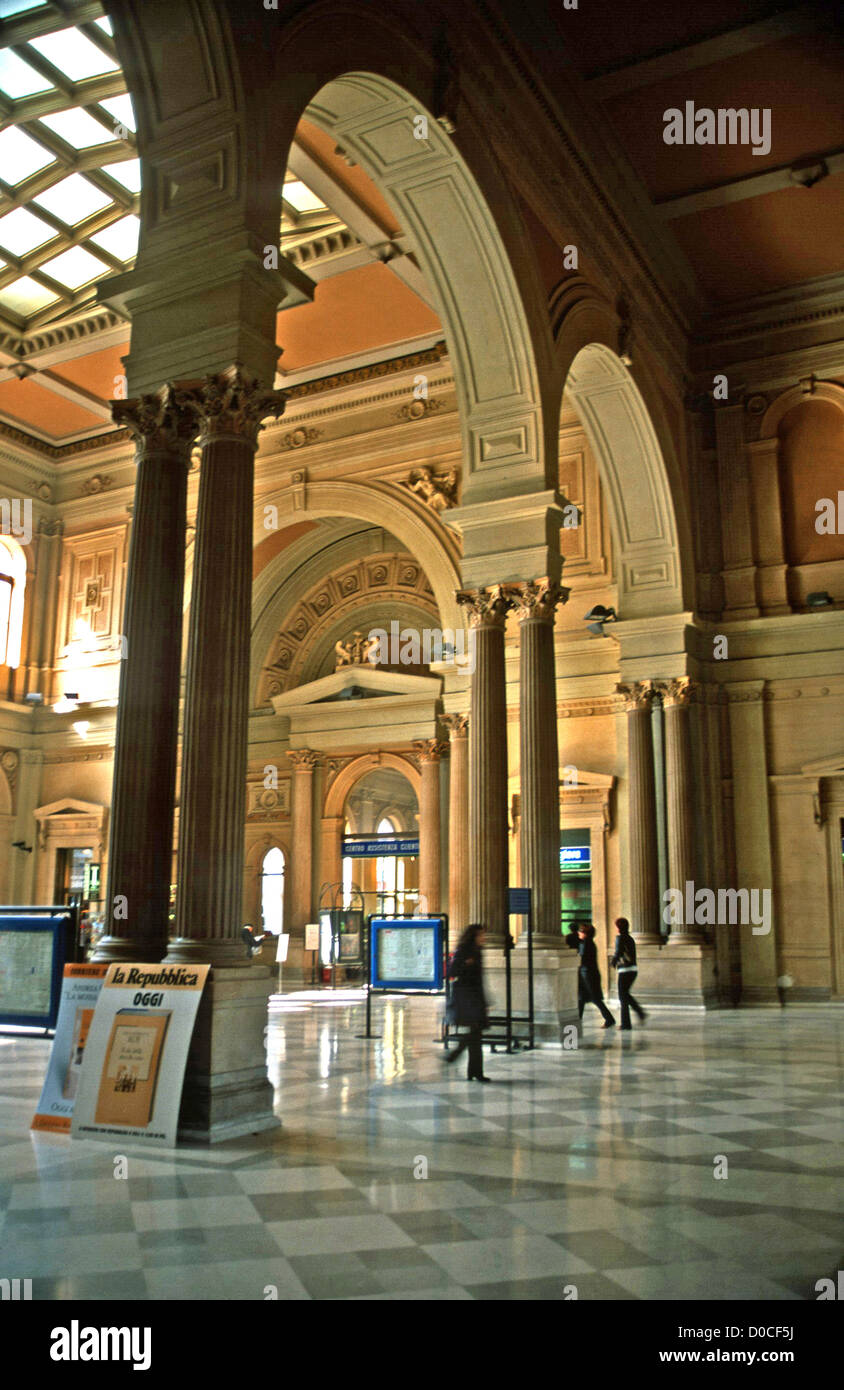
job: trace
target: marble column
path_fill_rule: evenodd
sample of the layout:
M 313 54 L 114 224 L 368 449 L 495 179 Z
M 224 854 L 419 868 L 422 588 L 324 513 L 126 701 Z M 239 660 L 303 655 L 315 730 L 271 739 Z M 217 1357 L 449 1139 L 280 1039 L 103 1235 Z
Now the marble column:
M 320 756 L 311 749 L 288 750 L 287 755 L 293 766 L 291 781 L 291 824 L 292 848 L 290 914 L 285 928 L 291 935 L 290 949 L 295 955 L 304 950 L 304 926 L 311 921 L 311 897 L 313 873 L 313 842 L 314 772 Z
M 504 637 L 507 613 L 514 603 L 503 585 L 457 593 L 458 602 L 468 608 L 474 659 L 472 675 L 469 738 L 470 919 L 487 927 L 490 945 L 502 946 L 508 926 L 507 897 L 509 875 L 506 692 Z
M 624 697 L 627 716 L 628 746 L 628 829 L 629 899 L 625 916 L 629 918 L 633 935 L 642 943 L 659 943 L 661 916 L 656 819 L 656 805 L 651 710 L 654 691 L 653 682 L 649 680 L 616 687 L 618 693 Z
M 440 799 L 440 764 L 448 745 L 436 739 L 415 742 L 413 746 L 420 758 L 421 776 L 419 803 L 419 890 L 423 908 L 428 913 L 434 915 L 440 913 L 441 855 Z
M 166 950 L 172 865 L 173 815 L 177 754 L 185 550 L 187 477 L 190 449 L 199 428 L 189 400 L 184 393 L 167 384 L 155 394 L 113 403 L 114 422 L 128 428 L 136 443 L 137 471 L 123 626 L 127 656 L 122 660 L 117 715 L 105 932 L 93 957 L 98 961 L 134 960 L 158 962 Z
M 262 419 L 283 413 L 283 396 L 245 377 L 237 365 L 198 384 L 190 394 L 200 431 L 201 455 L 196 544 L 189 630 L 177 879 L 176 931 L 169 948 L 168 961 L 210 961 L 213 966 L 248 966 L 241 938 L 251 611 L 254 455 Z
M 515 599 L 520 631 L 520 701 L 521 857 L 522 883 L 532 891 L 534 945 L 554 949 L 562 948 L 561 919 L 559 767 L 554 639 L 554 616 L 557 603 L 567 600 L 569 592 L 556 583 L 544 579 L 510 587 Z
M 668 838 L 669 888 L 680 890 L 686 902 L 686 884 L 696 881 L 696 851 L 693 807 L 696 799 L 693 771 L 689 706 L 692 694 L 692 683 L 687 676 L 656 685 L 663 699 L 666 755 L 666 786 Z M 701 943 L 704 938 L 695 923 L 687 923 L 683 912 L 683 922 L 671 927 L 669 944 Z
M 448 879 L 449 946 L 453 949 L 462 931 L 469 922 L 469 857 L 468 764 L 468 716 L 461 714 L 444 715 L 441 721 L 449 730 L 450 748 L 449 789 Z

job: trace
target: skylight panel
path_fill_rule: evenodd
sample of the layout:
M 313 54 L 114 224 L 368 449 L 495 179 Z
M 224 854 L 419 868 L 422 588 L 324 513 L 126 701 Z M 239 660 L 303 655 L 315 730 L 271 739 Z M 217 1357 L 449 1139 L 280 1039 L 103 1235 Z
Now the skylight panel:
M 51 239 L 56 235 L 53 228 L 24 208 L 18 208 L 0 219 L 0 245 L 17 257 L 25 255 Z
M 118 96 L 102 100 L 99 105 L 110 113 L 120 123 L 133 133 L 136 129 L 136 121 L 131 97 L 126 93 Z
M 103 165 L 102 171 L 119 183 L 130 192 L 135 193 L 141 192 L 141 170 L 140 159 L 136 158 L 129 160 Z
M 34 198 L 33 202 L 46 210 L 69 226 L 74 226 L 88 217 L 110 205 L 112 200 L 80 173 L 73 173 Z
M 32 47 L 73 82 L 119 70 L 119 65 L 76 28 L 66 28 L 28 41 Z
M 91 236 L 90 240 L 111 254 L 124 262 L 132 259 L 136 255 L 139 237 L 140 223 L 138 216 L 128 215 L 103 230 Z
M 39 266 L 39 270 L 69 289 L 75 291 L 85 284 L 109 272 L 110 267 L 82 247 L 71 248 Z
M 54 89 L 52 82 L 39 73 L 10 49 L 0 49 L 0 89 L 13 100 Z
M 72 109 L 40 117 L 40 121 L 73 148 L 80 149 L 115 141 L 116 137 L 113 130 L 108 129 L 81 108 Z
M 0 168 L 4 182 L 14 186 L 55 161 L 53 154 L 17 127 L 11 126 L 0 133 Z
M 100 17 L 94 21 L 97 26 L 101 28 L 104 32 L 110 36 L 113 36 L 113 27 L 111 21 L 108 17 Z
M 57 301 L 59 297 L 51 290 L 41 285 L 30 277 L 26 276 L 0 289 L 0 306 L 23 316 L 27 316 L 40 310 Z
M 0 0 L 0 19 L 5 19 L 21 13 L 44 7 L 45 0 Z
M 302 213 L 326 210 L 326 204 L 315 195 L 302 181 L 294 180 L 284 184 L 283 197 L 297 212 Z

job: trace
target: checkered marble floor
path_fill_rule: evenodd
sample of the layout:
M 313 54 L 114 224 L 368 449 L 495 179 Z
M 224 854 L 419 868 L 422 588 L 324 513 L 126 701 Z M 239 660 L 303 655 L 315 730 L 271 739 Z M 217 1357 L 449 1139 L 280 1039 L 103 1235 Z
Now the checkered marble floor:
M 361 1039 L 365 1014 L 358 995 L 290 995 L 272 1005 L 268 1053 L 282 1129 L 209 1148 L 137 1152 L 128 1146 L 129 1180 L 114 1179 L 111 1147 L 28 1131 L 50 1049 L 47 1040 L 0 1036 L 0 1277 L 32 1278 L 34 1299 L 263 1299 L 423 1299 L 456 1300 L 563 1299 L 618 1300 L 814 1300 L 816 1281 L 843 1268 L 841 1071 L 844 1058 L 844 1009 L 829 1007 L 686 1014 L 652 1011 L 646 1026 L 624 1035 L 587 1018 L 577 1051 L 548 1047 L 510 1057 L 485 1053 L 489 1087 L 466 1082 L 463 1060 L 445 1070 L 436 1044 L 437 1007 L 425 998 L 381 998 L 372 1006 L 376 1040 Z M 727 1159 L 727 1178 L 714 1177 L 718 1155 Z

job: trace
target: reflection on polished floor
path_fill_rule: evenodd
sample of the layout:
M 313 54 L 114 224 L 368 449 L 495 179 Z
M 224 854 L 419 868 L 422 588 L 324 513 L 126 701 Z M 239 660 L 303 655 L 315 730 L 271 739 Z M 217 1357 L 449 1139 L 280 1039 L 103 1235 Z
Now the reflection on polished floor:
M 641 1299 L 815 1299 L 815 1282 L 842 1267 L 841 1065 L 844 1060 L 844 1010 L 831 1007 L 677 1015 L 654 1011 L 646 1027 L 623 1036 L 587 1020 L 580 1047 L 485 1058 L 494 1084 L 483 1088 L 443 1069 L 435 1044 L 438 1008 L 426 999 L 379 999 L 373 1009 L 375 1040 L 361 1039 L 365 1015 L 358 996 L 326 993 L 277 998 L 270 1015 L 269 1051 L 282 1129 L 220 1146 L 129 1154 L 129 1180 L 114 1179 L 111 1147 L 28 1132 L 48 1055 L 48 1041 L 0 1037 L 0 1275 L 33 1280 L 33 1298 L 200 1299 L 285 1299 L 566 1299 Z

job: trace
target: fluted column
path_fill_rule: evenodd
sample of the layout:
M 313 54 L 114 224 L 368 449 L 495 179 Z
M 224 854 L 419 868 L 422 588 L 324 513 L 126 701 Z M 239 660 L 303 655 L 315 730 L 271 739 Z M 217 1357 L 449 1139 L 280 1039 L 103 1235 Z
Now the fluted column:
M 286 929 L 295 940 L 300 940 L 303 948 L 305 924 L 310 921 L 313 868 L 313 775 L 319 759 L 317 753 L 309 749 L 288 750 L 287 756 L 292 760 L 291 815 L 292 847 L 290 912 Z
M 188 648 L 178 860 L 176 929 L 167 960 L 209 961 L 214 965 L 249 965 L 240 940 L 245 809 L 251 607 L 254 455 L 262 419 L 283 412 L 282 394 L 262 388 L 236 366 L 209 378 L 191 392 L 202 448 L 195 555 Z
M 657 684 L 662 697 L 665 719 L 667 815 L 668 833 L 669 887 L 680 890 L 686 902 L 686 883 L 695 883 L 696 869 L 695 836 L 693 809 L 695 797 L 692 757 L 689 706 L 692 694 L 692 685 L 688 676 Z M 686 923 L 683 912 L 683 923 L 672 926 L 669 943 L 699 943 L 704 939 L 694 923 Z
M 136 443 L 137 470 L 123 627 L 127 653 L 121 664 L 113 783 L 106 930 L 93 958 L 100 961 L 128 960 L 159 961 L 167 946 L 169 898 L 172 868 L 173 814 L 177 753 L 185 549 L 187 477 L 190 447 L 199 428 L 186 395 L 169 385 L 152 395 L 113 403 L 112 412 L 116 423 L 128 428 Z
M 419 857 L 419 891 L 426 911 L 430 914 L 436 914 L 440 912 L 441 854 L 440 800 L 440 762 L 448 746 L 435 738 L 414 743 L 414 747 L 420 757 L 421 777 L 419 804 L 419 824 L 420 834 Z
M 443 717 L 441 722 L 448 728 L 450 743 L 448 863 L 449 900 L 448 905 L 450 946 L 454 947 L 461 932 L 469 922 L 469 821 L 468 798 L 468 716 L 461 714 L 451 714 Z
M 656 807 L 651 710 L 654 690 L 651 680 L 617 687 L 618 693 L 624 696 L 627 715 L 628 741 L 628 789 L 629 895 L 628 911 L 623 914 L 629 918 L 632 932 L 640 941 L 658 943 L 660 939 L 660 902 L 656 818 Z
M 546 579 L 510 587 L 515 597 L 520 629 L 520 674 L 521 860 L 523 885 L 532 890 L 534 944 L 546 948 L 562 948 L 561 919 L 559 771 L 554 640 L 554 615 L 557 604 L 568 599 L 568 591 Z
M 475 658 L 471 681 L 469 752 L 470 895 L 470 918 L 488 928 L 491 944 L 502 946 L 507 929 L 508 845 L 506 689 L 504 643 L 506 615 L 514 603 L 502 585 L 457 593 L 458 602 L 468 607 Z

